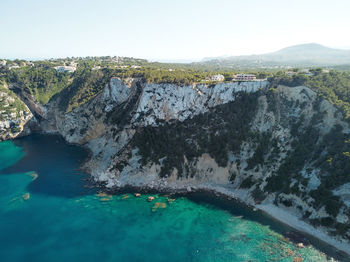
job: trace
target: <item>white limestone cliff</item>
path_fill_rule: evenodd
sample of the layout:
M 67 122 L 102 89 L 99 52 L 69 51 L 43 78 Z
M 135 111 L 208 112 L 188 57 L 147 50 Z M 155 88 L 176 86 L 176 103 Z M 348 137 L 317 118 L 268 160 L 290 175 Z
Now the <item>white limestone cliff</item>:
M 221 83 L 214 85 L 185 85 L 145 83 L 137 79 L 122 80 L 117 78 L 112 78 L 99 95 L 81 106 L 67 113 L 60 111 L 57 105 L 58 101 L 54 100 L 47 105 L 43 120 L 40 124 L 44 132 L 61 134 L 68 142 L 84 145 L 91 150 L 91 159 L 85 164 L 85 168 L 96 181 L 104 183 L 108 188 L 121 187 L 128 185 L 166 190 L 178 190 L 211 189 L 238 198 L 248 204 L 257 206 L 281 220 L 288 213 L 292 218 L 288 223 L 297 227 L 296 221 L 300 221 L 305 213 L 309 212 L 311 218 L 322 218 L 328 215 L 325 210 L 312 207 L 311 198 L 302 198 L 292 194 L 280 194 L 280 198 L 291 203 L 290 207 L 274 205 L 275 194 L 271 193 L 262 203 L 256 203 L 251 193 L 257 187 L 256 183 L 248 188 L 241 188 L 242 182 L 248 177 L 261 182 L 258 186 L 262 188 L 267 184 L 266 179 L 276 171 L 292 149 L 290 142 L 293 138 L 288 121 L 304 114 L 305 118 L 301 126 L 309 124 L 315 114 L 321 113 L 323 119 L 317 127 L 323 136 L 336 124 L 343 126 L 343 132 L 350 132 L 349 125 L 343 121 L 336 108 L 327 101 L 322 100 L 316 113 L 313 104 L 318 98 L 315 92 L 305 86 L 295 87 L 278 86 L 274 92 L 277 109 L 271 110 L 266 93 L 270 87 L 267 81 Z M 243 141 L 238 153 L 229 152 L 229 160 L 226 166 L 219 166 L 213 157 L 205 153 L 190 161 L 184 157 L 184 163 L 192 169 L 193 175 L 185 173 L 180 177 L 176 168 L 168 176 L 161 178 L 162 158 L 155 162 L 150 161 L 145 165 L 141 165 L 141 156 L 137 148 L 128 148 L 136 131 L 145 127 L 157 127 L 173 121 L 184 122 L 218 107 L 235 101 L 244 93 L 258 94 L 256 111 L 247 131 L 260 133 L 269 132 L 276 141 L 280 154 L 269 166 L 259 165 L 249 169 L 248 162 L 255 152 L 257 145 L 251 141 Z M 309 179 L 306 191 L 317 189 L 320 184 L 320 171 L 315 169 L 311 174 L 305 171 L 313 165 L 305 165 L 303 176 Z M 344 198 L 345 204 L 349 202 L 348 186 L 345 185 L 334 192 Z M 349 244 L 340 245 L 342 238 L 331 238 L 341 248 L 350 253 Z M 316 229 L 309 225 L 309 232 L 316 232 L 322 236 L 328 232 L 326 228 Z M 337 221 L 348 221 L 343 209 L 337 216 Z M 121 162 L 126 162 L 121 171 L 114 167 Z M 272 154 L 271 150 L 266 157 Z

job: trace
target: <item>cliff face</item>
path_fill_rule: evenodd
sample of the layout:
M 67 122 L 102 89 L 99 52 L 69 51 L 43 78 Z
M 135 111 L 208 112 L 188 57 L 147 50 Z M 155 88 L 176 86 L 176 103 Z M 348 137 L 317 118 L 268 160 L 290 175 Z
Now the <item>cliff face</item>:
M 138 80 L 130 80 L 126 83 L 116 78 L 112 78 L 109 85 L 105 87 L 102 93 L 81 107 L 77 108 L 66 114 L 61 112 L 57 106 L 60 98 L 53 101 L 47 106 L 47 112 L 40 124 L 44 132 L 57 132 L 63 135 L 68 142 L 81 144 L 85 144 L 93 151 L 93 156 L 88 165 L 93 176 L 99 181 L 107 181 L 107 187 L 121 185 L 116 172 L 111 170 L 117 157 L 125 151 L 127 146 L 135 139 L 134 135 L 145 128 L 156 128 L 175 122 L 181 123 L 185 121 L 190 121 L 195 117 L 206 113 L 220 105 L 228 104 L 241 96 L 241 94 L 255 93 L 266 88 L 268 82 L 224 83 L 209 87 L 205 85 L 187 86 L 179 86 L 171 84 L 145 84 Z
M 44 132 L 61 134 L 68 142 L 82 144 L 91 149 L 92 155 L 90 160 L 85 166 L 96 181 L 104 182 L 108 188 L 130 185 L 163 189 L 182 189 L 209 188 L 235 195 L 249 204 L 264 206 L 273 205 L 328 232 L 348 240 L 350 236 L 350 204 L 349 197 L 350 179 L 347 173 L 350 167 L 350 128 L 340 112 L 327 101 L 320 98 L 317 94 L 307 87 L 270 86 L 269 82 L 243 82 L 223 83 L 210 86 L 204 85 L 181 86 L 170 84 L 148 84 L 136 79 L 121 80 L 113 77 L 100 94 L 85 104 L 67 113 L 60 111 L 58 104 L 63 97 L 58 96 L 47 105 L 38 123 Z

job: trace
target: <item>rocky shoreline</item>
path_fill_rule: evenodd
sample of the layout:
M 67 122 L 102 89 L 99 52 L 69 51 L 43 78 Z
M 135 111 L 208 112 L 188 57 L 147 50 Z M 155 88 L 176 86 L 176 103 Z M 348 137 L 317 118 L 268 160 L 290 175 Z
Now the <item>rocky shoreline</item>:
M 297 217 L 277 206 L 272 204 L 256 204 L 251 198 L 246 190 L 234 190 L 222 186 L 210 185 L 197 185 L 168 183 L 160 179 L 148 185 L 140 185 L 126 184 L 110 187 L 107 181 L 98 181 L 98 177 L 90 176 L 89 183 L 93 184 L 93 186 L 106 193 L 111 194 L 139 193 L 146 194 L 167 194 L 176 197 L 190 196 L 197 193 L 202 193 L 206 194 L 222 203 L 224 201 L 228 201 L 232 204 L 236 205 L 239 204 L 256 212 L 260 212 L 261 216 L 266 216 L 273 220 L 278 221 L 278 223 L 285 225 L 296 231 L 298 235 L 309 239 L 311 238 L 318 241 L 317 246 L 322 246 L 322 249 L 333 247 L 335 250 L 330 255 L 342 261 L 350 261 L 350 244 L 329 235 L 324 231 L 309 224 L 301 220 Z M 83 163 L 81 170 L 91 175 L 91 166 L 87 167 Z M 86 146 L 82 146 L 89 151 L 89 155 L 88 159 L 91 157 L 92 153 L 90 148 Z M 87 164 L 89 160 L 86 161 Z
M 192 86 L 179 86 L 172 84 L 143 83 L 136 79 L 130 84 L 126 84 L 121 79 L 113 78 L 100 95 L 67 113 L 59 110 L 60 97 L 46 105 L 44 113 L 35 125 L 44 133 L 59 134 L 70 144 L 82 145 L 90 151 L 89 160 L 82 169 L 91 175 L 91 179 L 99 182 L 98 186 L 114 193 L 131 186 L 137 191 L 187 194 L 201 190 L 238 200 L 251 207 L 262 211 L 274 218 L 299 230 L 314 236 L 345 252 L 350 256 L 350 245 L 348 241 L 341 241 L 341 237 L 332 237 L 325 232 L 336 231 L 335 223 L 348 225 L 343 218 L 347 216 L 348 207 L 344 205 L 331 214 L 325 211 L 325 202 L 322 198 L 319 206 L 312 205 L 314 198 L 309 193 L 318 188 L 322 181 L 321 171 L 310 161 L 300 166 L 285 176 L 291 180 L 284 183 L 276 175 L 287 159 L 295 159 L 294 150 L 290 142 L 300 143 L 298 136 L 310 137 L 309 131 L 316 132 L 322 141 L 330 134 L 332 126 L 341 125 L 343 129 L 342 134 L 350 134 L 350 127 L 336 112 L 336 108 L 327 101 L 319 100 L 315 92 L 304 86 L 295 87 L 279 86 L 270 90 L 269 83 L 247 82 L 243 84 L 218 84 L 210 88 L 204 85 Z M 313 219 L 328 218 L 335 222 L 330 227 L 316 228 L 299 219 L 307 214 Z M 267 198 L 260 204 L 256 204 L 252 196 L 253 189 L 260 190 Z M 313 118 L 318 119 L 319 124 L 313 124 Z M 279 192 L 279 186 L 285 187 L 285 191 Z M 293 188 L 295 195 L 286 190 Z M 302 174 L 302 179 L 297 177 L 298 172 Z M 285 207 L 277 204 L 287 202 Z M 299 194 L 307 194 L 302 199 Z
M 268 216 L 270 219 L 278 221 L 278 223 L 286 225 L 297 232 L 298 236 L 316 239 L 320 242 L 315 245 L 326 248 L 331 246 L 337 250 L 328 254 L 342 261 L 350 261 L 350 244 L 345 241 L 341 241 L 329 235 L 325 232 L 301 220 L 295 216 L 279 207 L 272 204 L 257 204 L 249 198 L 246 190 L 234 190 L 222 186 L 210 185 L 196 185 L 172 183 L 165 183 L 162 179 L 149 185 L 138 185 L 126 184 L 112 187 L 108 187 L 106 182 L 96 180 L 96 177 L 91 176 L 87 181 L 92 187 L 109 194 L 139 193 L 146 194 L 168 194 L 174 197 L 187 197 L 191 198 L 194 194 L 204 194 L 208 197 L 217 200 L 222 203 L 227 201 L 235 205 L 240 204 L 244 207 L 256 212 L 260 212 L 261 216 Z M 89 147 L 80 145 L 77 143 L 67 143 L 84 147 L 88 152 L 86 163 L 91 159 L 92 153 Z M 90 173 L 91 170 L 82 164 L 81 169 L 83 172 Z M 62 136 L 59 133 L 50 135 Z M 49 135 L 43 131 L 42 134 Z
M 264 205 L 251 203 L 247 203 L 242 196 L 222 187 L 208 186 L 167 187 L 159 186 L 142 186 L 126 185 L 118 187 L 108 188 L 103 183 L 95 182 L 95 185 L 105 192 L 109 194 L 142 193 L 143 194 L 168 194 L 174 197 L 187 197 L 191 199 L 192 196 L 200 194 L 207 199 L 215 199 L 221 208 L 223 203 L 229 203 L 235 205 L 240 205 L 244 208 L 249 209 L 254 212 L 260 212 L 261 216 L 262 216 L 290 228 L 290 235 L 283 234 L 296 244 L 301 246 L 307 245 L 309 241 L 323 250 L 327 248 L 327 254 L 341 261 L 350 261 L 350 244 L 343 241 L 338 240 L 319 229 L 317 229 L 280 208 L 273 205 Z M 206 200 L 202 202 L 207 202 Z

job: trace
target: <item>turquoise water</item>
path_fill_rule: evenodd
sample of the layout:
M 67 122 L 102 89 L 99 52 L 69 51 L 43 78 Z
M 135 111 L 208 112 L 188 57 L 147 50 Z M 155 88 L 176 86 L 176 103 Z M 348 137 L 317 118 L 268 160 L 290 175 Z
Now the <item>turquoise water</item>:
M 189 198 L 177 197 L 174 201 L 167 196 L 155 195 L 155 201 L 147 202 L 148 194 L 137 197 L 131 194 L 108 195 L 87 187 L 87 175 L 80 172 L 78 168 L 87 156 L 86 152 L 80 148 L 65 144 L 61 138 L 54 136 L 42 136 L 36 135 L 9 142 L 0 142 L 0 262 L 16 261 L 144 261 L 302 261 L 327 261 L 327 256 L 311 245 L 305 248 L 299 248 L 282 235 L 284 227 L 239 205 L 222 201 L 216 204 L 205 201 L 206 196 L 194 195 Z

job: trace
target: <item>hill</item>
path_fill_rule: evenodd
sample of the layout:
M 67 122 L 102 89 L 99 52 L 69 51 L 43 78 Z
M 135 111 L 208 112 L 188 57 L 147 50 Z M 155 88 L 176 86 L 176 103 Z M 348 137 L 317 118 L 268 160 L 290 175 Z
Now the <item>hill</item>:
M 330 66 L 350 64 L 350 50 L 335 49 L 327 47 L 314 43 L 304 44 L 287 47 L 275 52 L 258 55 L 254 55 L 236 56 L 216 58 L 206 58 L 201 64 L 214 64 L 223 66 L 254 67 L 258 66 L 262 67 L 277 66 Z

